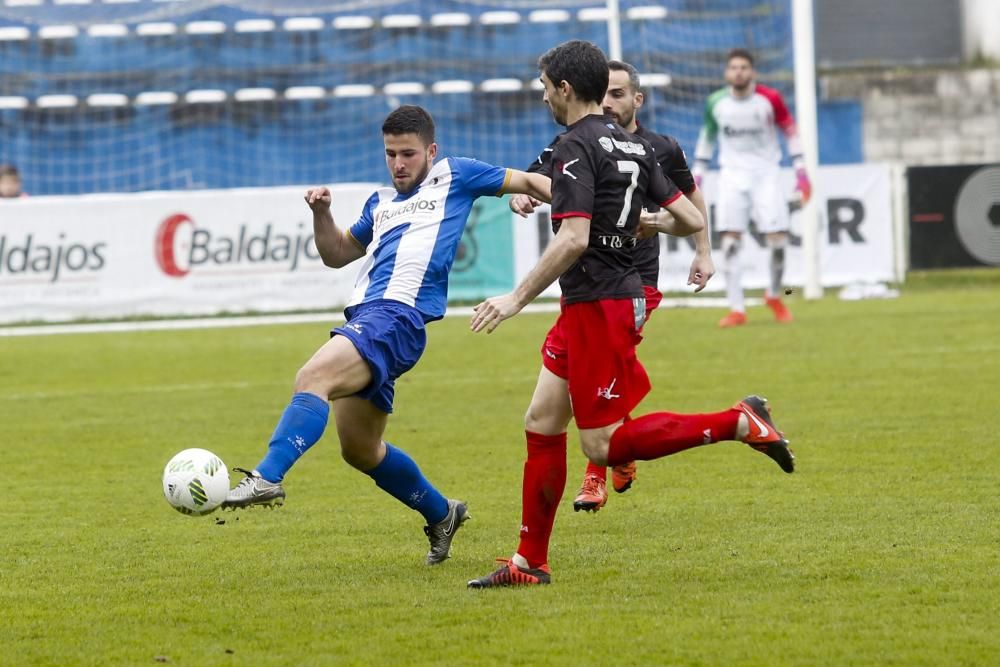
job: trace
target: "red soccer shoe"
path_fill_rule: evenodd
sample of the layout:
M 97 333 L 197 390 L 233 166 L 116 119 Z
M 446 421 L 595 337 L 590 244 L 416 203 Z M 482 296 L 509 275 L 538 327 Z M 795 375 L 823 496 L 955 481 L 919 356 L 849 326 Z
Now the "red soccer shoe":
M 739 326 L 746 324 L 747 320 L 745 313 L 736 311 L 731 311 L 717 323 L 720 328 L 729 328 Z
M 733 407 L 743 412 L 747 419 L 748 432 L 742 441 L 758 451 L 768 456 L 773 460 L 787 473 L 795 472 L 795 458 L 788 441 L 776 427 L 770 415 L 770 409 L 767 405 L 767 399 L 751 394 Z
M 597 512 L 606 504 L 608 496 L 606 488 L 606 481 L 594 475 L 586 475 L 579 492 L 573 503 L 574 511 L 582 511 Z
M 468 588 L 481 589 L 486 588 L 549 584 L 552 576 L 546 563 L 537 568 L 520 568 L 507 559 L 497 559 L 497 562 L 504 563 L 502 567 L 487 576 L 471 580 L 467 584 Z
M 783 303 L 779 297 L 769 297 L 765 299 L 766 305 L 771 309 L 775 317 L 775 320 L 782 323 L 787 323 L 793 321 L 793 316 Z

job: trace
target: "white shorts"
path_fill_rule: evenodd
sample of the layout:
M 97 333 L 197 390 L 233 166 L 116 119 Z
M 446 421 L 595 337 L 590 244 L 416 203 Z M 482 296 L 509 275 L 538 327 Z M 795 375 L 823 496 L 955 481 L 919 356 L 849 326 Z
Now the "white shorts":
M 715 217 L 715 231 L 748 232 L 749 221 L 753 220 L 756 230 L 760 233 L 788 232 L 789 226 L 788 204 L 782 190 L 779 167 L 773 169 L 749 170 L 726 168 L 720 169 Z

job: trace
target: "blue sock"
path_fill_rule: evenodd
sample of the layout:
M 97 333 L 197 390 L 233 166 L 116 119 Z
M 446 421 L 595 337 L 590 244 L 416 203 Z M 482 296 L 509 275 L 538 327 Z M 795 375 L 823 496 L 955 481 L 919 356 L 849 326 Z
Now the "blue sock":
M 320 439 L 327 425 L 330 409 L 329 402 L 311 393 L 300 392 L 295 394 L 282 416 L 272 436 L 267 454 L 256 469 L 265 480 L 272 482 L 280 482 L 291 467 L 308 449 Z
M 383 460 L 372 470 L 366 472 L 376 483 L 379 487 L 409 507 L 421 513 L 429 525 L 435 524 L 446 518 L 448 511 L 447 499 L 431 485 L 421 472 L 415 461 L 404 452 L 386 442 L 386 454 Z

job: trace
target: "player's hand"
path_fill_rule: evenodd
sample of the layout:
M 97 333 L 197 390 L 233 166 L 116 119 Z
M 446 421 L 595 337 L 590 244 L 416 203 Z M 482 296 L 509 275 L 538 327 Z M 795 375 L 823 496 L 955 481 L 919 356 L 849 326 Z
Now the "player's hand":
M 304 198 L 310 209 L 317 213 L 329 210 L 332 200 L 332 196 L 330 190 L 326 187 L 317 187 L 315 188 L 310 188 L 306 193 Z
M 691 265 L 687 282 L 688 285 L 695 285 L 694 293 L 702 291 L 706 286 L 708 282 L 715 273 L 714 263 L 712 259 L 710 251 L 704 252 L 697 252 Z
M 529 214 L 533 213 L 536 208 L 543 203 L 539 200 L 534 198 L 526 194 L 515 194 L 509 201 L 509 207 L 511 211 L 523 217 L 527 217 Z
M 478 333 L 485 328 L 487 334 L 492 333 L 502 321 L 516 315 L 522 308 L 512 293 L 489 298 L 474 307 L 475 312 L 471 321 L 470 327 L 473 332 Z
M 796 190 L 799 194 L 802 204 L 805 205 L 811 197 L 812 188 L 810 180 L 806 171 L 804 168 L 796 169 L 796 182 L 797 180 Z

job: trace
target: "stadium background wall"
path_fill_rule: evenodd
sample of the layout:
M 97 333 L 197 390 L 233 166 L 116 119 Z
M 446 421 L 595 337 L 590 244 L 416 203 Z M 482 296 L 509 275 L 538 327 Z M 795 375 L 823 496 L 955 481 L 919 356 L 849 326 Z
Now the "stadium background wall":
M 426 106 L 438 120 L 438 142 L 444 154 L 472 156 L 492 163 L 525 167 L 559 130 L 541 103 L 536 64 L 541 50 L 571 37 L 589 39 L 607 49 L 607 27 L 598 1 L 530 2 L 515 0 L 448 1 L 390 0 L 363 7 L 355 2 L 214 2 L 137 0 L 80 4 L 40 0 L 36 3 L 0 4 L 0 161 L 17 164 L 30 195 L 183 190 L 385 180 L 379 147 L 381 119 L 400 102 Z M 720 86 L 725 53 L 736 44 L 754 49 L 761 81 L 780 90 L 794 107 L 789 0 L 697 0 L 621 0 L 623 56 L 643 72 L 647 98 L 640 122 L 677 137 L 690 154 L 693 150 L 707 95 Z M 826 164 L 861 162 L 861 115 L 858 100 L 840 99 L 819 103 L 820 159 Z

